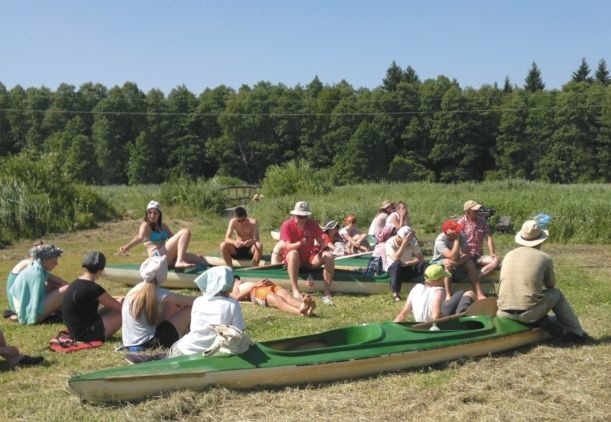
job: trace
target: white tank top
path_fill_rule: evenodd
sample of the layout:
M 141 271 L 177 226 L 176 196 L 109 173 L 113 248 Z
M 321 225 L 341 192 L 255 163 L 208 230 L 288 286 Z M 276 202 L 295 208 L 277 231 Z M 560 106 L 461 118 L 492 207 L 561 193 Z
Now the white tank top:
M 424 322 L 432 320 L 432 314 L 433 300 L 435 295 L 438 290 L 444 290 L 444 288 L 439 286 L 431 287 L 424 284 L 416 284 L 409 293 L 408 300 L 411 300 L 412 308 L 415 321 L 420 322 Z

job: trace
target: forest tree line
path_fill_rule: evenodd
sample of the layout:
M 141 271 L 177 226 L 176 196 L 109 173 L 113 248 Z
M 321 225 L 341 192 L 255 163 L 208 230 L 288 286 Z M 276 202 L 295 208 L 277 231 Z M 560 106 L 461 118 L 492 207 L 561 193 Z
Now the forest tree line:
M 16 86 L 8 90 L 0 81 L 0 158 L 21 154 L 35 160 L 45 160 L 51 168 L 74 181 L 97 185 L 156 183 L 178 178 L 207 179 L 217 176 L 233 176 L 250 183 L 260 183 L 269 166 L 295 161 L 303 162 L 337 184 L 376 181 L 414 181 L 455 182 L 516 178 L 557 183 L 609 182 L 611 141 L 611 79 L 604 59 L 592 75 L 585 58 L 560 90 L 546 90 L 539 67 L 533 62 L 522 87 L 505 80 L 504 86 L 490 85 L 462 88 L 457 81 L 443 76 L 421 81 L 415 70 L 392 63 L 378 88 L 355 88 L 345 81 L 326 86 L 316 77 L 306 86 L 289 87 L 262 82 L 235 90 L 225 86 L 207 89 L 197 96 L 181 85 L 166 95 L 156 88 L 144 94 L 133 81 L 109 89 L 98 83 L 88 82 L 77 88 L 63 83 L 56 89 Z

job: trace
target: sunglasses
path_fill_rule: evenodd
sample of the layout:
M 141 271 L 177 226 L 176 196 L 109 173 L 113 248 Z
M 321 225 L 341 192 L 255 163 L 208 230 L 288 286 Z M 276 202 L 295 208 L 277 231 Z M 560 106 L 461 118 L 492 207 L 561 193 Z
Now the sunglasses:
M 299 220 L 300 219 L 305 219 L 308 217 L 306 216 L 297 216 Z

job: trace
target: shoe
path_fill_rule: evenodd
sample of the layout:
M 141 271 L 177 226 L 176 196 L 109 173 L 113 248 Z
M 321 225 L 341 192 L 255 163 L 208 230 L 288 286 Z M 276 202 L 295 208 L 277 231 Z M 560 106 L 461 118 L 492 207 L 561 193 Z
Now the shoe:
M 393 293 L 392 297 L 395 302 L 400 302 L 402 300 L 399 294 L 397 293 Z
M 561 337 L 564 333 L 564 329 L 559 323 L 556 318 L 551 318 L 547 315 L 537 322 L 539 326 L 553 337 Z
M 20 361 L 16 363 L 16 365 L 25 366 L 33 366 L 41 364 L 44 360 L 45 359 L 41 356 L 33 356 L 24 355 Z
M 597 340 L 584 331 L 582 335 L 581 336 L 574 334 L 570 334 L 569 340 L 577 344 L 593 344 L 597 343 Z
M 330 296 L 323 296 L 322 301 L 322 303 L 329 306 L 333 306 L 334 304 Z

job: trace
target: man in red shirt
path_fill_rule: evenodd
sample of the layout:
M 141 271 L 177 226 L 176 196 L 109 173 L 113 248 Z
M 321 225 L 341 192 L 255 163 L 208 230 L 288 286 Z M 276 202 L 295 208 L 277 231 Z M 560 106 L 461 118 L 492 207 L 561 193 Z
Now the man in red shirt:
M 333 253 L 332 255 L 333 244 L 323 238 L 323 232 L 318 223 L 310 218 L 311 213 L 306 202 L 300 201 L 295 204 L 295 208 L 291 211 L 292 217 L 283 222 L 280 229 L 280 240 L 284 242 L 282 253 L 282 261 L 286 264 L 292 288 L 292 294 L 296 299 L 301 300 L 298 284 L 299 268 L 314 269 L 323 267 L 324 290 L 323 303 L 329 305 L 333 305 L 330 286 L 333 280 L 335 267 Z

